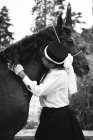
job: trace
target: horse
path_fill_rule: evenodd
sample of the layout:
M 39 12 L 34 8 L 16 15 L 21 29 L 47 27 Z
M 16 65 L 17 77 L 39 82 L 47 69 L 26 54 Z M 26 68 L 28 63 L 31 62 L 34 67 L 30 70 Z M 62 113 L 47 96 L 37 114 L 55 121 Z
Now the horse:
M 70 9 L 68 5 L 67 10 L 66 19 L 68 20 L 63 21 L 62 16 L 62 14 L 58 15 L 57 22 L 55 26 L 50 26 L 43 29 L 38 32 L 31 35 L 27 36 L 16 42 L 10 45 L 4 50 L 0 52 L 0 140 L 14 140 L 14 135 L 18 132 L 23 128 L 26 123 L 28 117 L 29 107 L 29 103 L 33 94 L 29 92 L 25 86 L 20 78 L 21 77 L 16 76 L 10 69 L 9 71 L 8 64 L 10 63 L 15 64 L 19 63 L 23 65 L 25 72 L 31 79 L 31 80 L 35 80 L 39 83 L 41 78 L 45 72 L 46 69 L 43 65 L 41 60 L 42 56 L 40 50 L 41 47 L 45 48 L 45 46 L 49 44 L 51 41 L 58 40 L 58 38 L 60 42 L 64 44 L 64 45 L 74 57 L 73 66 L 75 70 L 76 75 L 80 77 L 84 76 L 82 75 L 87 75 L 89 71 L 89 67 L 88 62 L 85 56 L 74 41 L 71 34 L 72 31 L 70 27 L 72 26 L 70 20 Z

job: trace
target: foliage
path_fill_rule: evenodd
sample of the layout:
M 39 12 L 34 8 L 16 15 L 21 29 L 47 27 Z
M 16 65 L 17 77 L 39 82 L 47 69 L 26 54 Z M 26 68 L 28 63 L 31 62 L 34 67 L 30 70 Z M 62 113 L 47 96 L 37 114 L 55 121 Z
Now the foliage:
M 88 42 L 93 43 L 93 27 L 88 29 L 83 28 L 82 30 L 83 30 L 81 34 L 81 38 L 82 36 L 86 42 Z
M 82 13 L 81 12 L 77 12 L 76 14 L 76 12 L 72 12 L 72 22 L 73 28 L 74 28 L 76 24 L 82 24 L 80 23 L 85 24 L 85 22 L 79 20 L 82 18 Z
M 73 35 L 72 33 L 74 39 L 76 43 L 84 53 L 88 55 L 93 53 L 93 27 L 92 27 L 88 29 L 82 29 L 82 33 L 80 34 L 75 31 L 73 31 Z
M 77 115 L 80 115 L 81 111 L 88 106 L 87 99 L 88 86 L 86 81 L 88 80 L 83 80 L 79 78 L 78 77 L 78 82 L 77 80 L 78 86 L 78 93 L 77 93 L 73 95 L 72 96 L 71 101 L 70 99 L 70 104 L 75 111 L 76 116 Z
M 51 0 L 45 1 L 47 0 L 35 0 L 36 5 L 32 8 L 32 14 L 36 13 L 37 15 L 35 21 L 36 28 L 35 26 L 34 31 L 34 32 L 39 30 L 45 28 L 47 23 L 47 17 L 48 19 L 47 15 L 53 11 L 53 4 Z
M 93 27 L 92 27 L 88 29 L 82 29 L 82 32 L 80 36 L 82 38 L 83 42 L 80 43 L 79 46 L 82 50 L 83 49 L 86 54 L 92 54 L 93 52 Z
M 76 44 L 78 45 L 83 43 L 84 41 L 84 40 L 81 36 L 81 34 L 75 31 L 74 32 L 73 30 L 72 35 Z
M 79 122 L 81 126 L 82 129 L 85 130 L 93 130 L 93 108 L 87 108 L 81 112 Z
M 92 40 L 91 37 L 89 39 L 88 35 L 91 36 L 92 36 L 93 34 L 93 28 L 89 29 L 85 29 L 83 33 L 81 34 L 78 33 L 74 31 L 73 34 L 73 38 L 74 36 L 75 41 L 85 54 L 87 54 L 86 56 L 89 62 L 90 67 L 90 71 L 88 75 L 84 77 L 80 78 L 79 77 L 77 82 L 78 84 L 78 93 L 74 94 L 71 99 L 70 101 L 70 105 L 73 109 L 77 117 L 82 129 L 87 130 L 93 130 L 93 55 L 91 49 L 92 48 L 93 51 L 93 43 L 91 47 L 91 45 Z
M 71 99 L 70 101 L 70 105 L 73 109 L 77 117 L 82 129 L 87 130 L 93 130 L 93 70 L 91 73 L 91 71 L 93 68 L 93 62 L 92 65 L 92 69 L 91 69 L 89 74 L 88 75 L 81 78 L 78 78 L 77 84 L 78 82 L 78 93 L 74 94 Z M 89 59 L 89 64 L 91 64 L 90 59 L 91 56 L 89 56 L 88 61 Z M 93 58 L 93 56 L 92 56 L 91 60 L 93 60 L 92 58 Z
M 36 4 L 32 9 L 32 16 L 35 12 L 37 15 L 35 19 L 35 27 L 33 31 L 34 32 L 44 28 L 50 23 L 48 22 L 53 22 L 51 21 L 55 20 L 55 18 L 58 14 L 60 12 L 55 12 L 55 7 L 57 4 L 61 4 L 62 5 L 62 3 L 64 0 L 59 1 L 61 0 L 35 0 L 35 4 Z M 63 7 L 61 5 L 60 9 L 64 8 Z
M 83 53 L 87 54 L 87 55 L 91 53 L 90 47 L 90 43 L 84 41 L 80 44 L 79 45 L 80 49 L 84 52 Z
M 10 23 L 10 19 L 8 15 L 8 10 L 6 6 L 3 6 L 3 7 L 0 12 L 0 45 L 1 47 L 5 47 L 10 44 L 10 43 L 14 38 L 13 37 L 13 33 L 9 31 L 9 27 L 13 25 L 11 24 Z
M 56 23 L 56 19 L 60 12 L 63 14 L 64 12 L 65 6 L 66 8 L 68 7 L 64 5 L 67 5 L 65 4 L 65 0 L 35 0 L 35 5 L 32 9 L 32 15 L 36 13 L 35 24 L 34 30 L 32 27 L 31 29 L 33 32 L 38 31 L 39 31 L 39 30 L 44 28 L 50 24 L 54 24 Z M 82 17 L 82 13 L 81 12 L 75 13 L 77 12 L 72 12 L 72 20 L 73 28 L 75 27 L 76 23 L 83 23 L 85 22 L 81 22 L 80 19 Z M 65 22 L 65 19 L 64 20 Z

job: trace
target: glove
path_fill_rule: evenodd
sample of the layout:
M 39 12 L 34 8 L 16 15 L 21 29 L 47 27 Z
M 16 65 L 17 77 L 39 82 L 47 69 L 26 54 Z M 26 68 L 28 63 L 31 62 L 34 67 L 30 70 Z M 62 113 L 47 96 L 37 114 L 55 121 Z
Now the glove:
M 18 73 L 22 71 L 23 70 L 24 70 L 23 66 L 20 64 L 14 65 L 8 64 L 8 68 L 12 71 L 17 75 L 18 75 Z
M 24 70 L 23 66 L 20 64 L 18 64 L 14 66 L 13 70 L 16 75 L 18 75 L 18 73 Z

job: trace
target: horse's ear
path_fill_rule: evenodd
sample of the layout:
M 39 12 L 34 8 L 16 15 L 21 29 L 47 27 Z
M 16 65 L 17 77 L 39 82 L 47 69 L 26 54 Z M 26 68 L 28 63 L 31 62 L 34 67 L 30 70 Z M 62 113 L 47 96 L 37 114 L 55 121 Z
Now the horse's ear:
M 62 17 L 62 13 L 58 16 L 57 21 L 57 30 L 59 34 L 62 29 L 62 26 L 64 22 L 63 21 Z
M 71 13 L 71 7 L 70 2 L 67 7 L 66 18 L 65 26 L 69 27 L 71 29 L 72 28 L 72 24 Z

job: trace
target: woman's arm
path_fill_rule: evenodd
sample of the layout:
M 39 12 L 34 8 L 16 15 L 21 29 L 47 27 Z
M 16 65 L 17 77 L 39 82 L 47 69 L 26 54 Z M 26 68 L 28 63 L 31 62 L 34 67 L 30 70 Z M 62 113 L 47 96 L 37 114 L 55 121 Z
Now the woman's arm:
M 24 71 L 24 70 L 20 71 L 18 74 L 18 76 L 21 77 L 22 81 L 26 75 Z
M 15 74 L 21 77 L 22 79 L 22 80 L 26 86 L 28 90 L 36 96 L 40 96 L 49 94 L 53 92 L 56 92 L 54 91 L 58 89 L 63 85 L 64 87 L 64 79 L 63 81 L 64 77 L 63 75 L 65 75 L 61 73 L 55 74 L 57 75 L 51 74 L 52 75 L 48 76 L 47 80 L 46 78 L 43 84 L 42 82 L 40 85 L 37 85 L 37 81 L 33 81 L 25 74 L 24 69 L 22 65 L 18 64 L 19 65 L 15 66 L 13 70 Z

